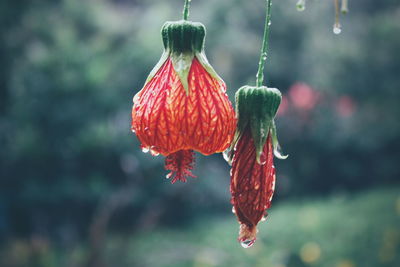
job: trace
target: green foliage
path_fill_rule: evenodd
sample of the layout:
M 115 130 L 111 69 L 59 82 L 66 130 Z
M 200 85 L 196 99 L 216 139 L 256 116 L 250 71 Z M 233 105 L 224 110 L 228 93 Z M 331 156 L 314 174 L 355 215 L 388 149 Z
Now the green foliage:
M 380 189 L 355 195 L 343 194 L 336 194 L 324 199 L 310 198 L 284 202 L 273 206 L 267 221 L 259 224 L 259 237 L 255 245 L 249 249 L 243 249 L 235 239 L 238 231 L 238 225 L 233 215 L 215 218 L 204 218 L 193 226 L 176 229 L 164 228 L 144 231 L 132 236 L 113 235 L 108 239 L 105 257 L 109 266 L 141 266 L 156 267 L 217 266 L 221 267 L 236 266 L 273 266 L 301 267 L 314 266 L 329 267 L 333 266 L 342 267 L 362 266 L 367 267 L 393 267 L 400 265 L 400 206 L 399 187 L 388 189 Z M 20 240 L 11 242 L 0 259 L 1 266 L 36 266 L 40 267 L 53 266 L 84 266 L 87 249 L 84 245 L 76 245 L 67 250 L 60 250 L 46 240 L 36 240 L 36 243 Z M 36 255 L 36 261 L 31 259 Z
M 153 232 L 144 232 L 127 240 L 116 238 L 109 240 L 113 249 L 109 249 L 110 260 L 120 266 L 128 266 L 141 263 L 145 266 L 183 266 L 283 266 L 292 267 L 315 266 L 325 267 L 332 266 L 340 266 L 391 267 L 400 265 L 400 232 L 399 187 L 389 189 L 380 189 L 356 195 L 337 194 L 325 199 L 303 199 L 295 201 L 282 203 L 272 206 L 268 220 L 259 224 L 259 237 L 253 248 L 243 249 L 235 239 L 238 231 L 238 225 L 234 220 L 234 215 L 218 219 L 204 219 L 189 228 L 174 230 L 165 229 Z M 129 242 L 129 257 L 124 257 L 120 263 L 113 253 L 127 244 L 124 242 Z

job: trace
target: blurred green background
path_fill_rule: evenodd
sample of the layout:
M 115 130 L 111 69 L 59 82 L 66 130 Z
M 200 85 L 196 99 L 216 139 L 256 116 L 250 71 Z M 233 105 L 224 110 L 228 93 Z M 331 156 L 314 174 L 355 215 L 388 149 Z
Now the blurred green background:
M 229 201 L 229 168 L 220 155 L 205 157 L 197 154 L 196 179 L 172 185 L 164 177 L 163 158 L 141 153 L 137 139 L 130 131 L 130 115 L 133 95 L 141 89 L 147 75 L 158 60 L 162 51 L 160 28 L 165 20 L 180 20 L 183 0 L 64 0 L 20 1 L 2 0 L 0 6 L 0 267 L 46 267 L 205 266 L 338 267 L 400 267 L 400 122 L 400 3 L 396 0 L 349 1 L 350 14 L 341 17 L 342 34 L 332 34 L 334 16 L 333 1 L 308 0 L 305 12 L 296 12 L 296 0 L 282 0 L 273 2 L 270 53 L 266 69 L 267 85 L 281 89 L 284 97 L 277 119 L 278 133 L 283 150 L 291 156 L 285 161 L 277 161 L 277 187 L 269 219 L 259 225 L 259 239 L 253 248 L 245 250 L 236 242 L 238 226 Z M 225 80 L 232 100 L 236 89 L 245 84 L 254 84 L 264 22 L 264 1 L 216 0 L 192 0 L 190 19 L 204 23 L 207 28 L 206 52 L 212 65 Z

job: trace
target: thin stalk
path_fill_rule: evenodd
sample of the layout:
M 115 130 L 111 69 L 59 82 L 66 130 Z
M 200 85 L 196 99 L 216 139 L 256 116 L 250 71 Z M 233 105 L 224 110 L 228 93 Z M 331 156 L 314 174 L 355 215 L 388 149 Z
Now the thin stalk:
M 338 0 L 334 0 L 335 12 L 335 25 L 339 25 L 339 2 Z
M 184 8 L 183 13 L 183 20 L 187 21 L 189 16 L 189 12 L 190 4 L 191 0 L 185 0 Z
M 269 43 L 268 42 L 270 29 L 271 21 L 271 10 L 272 0 L 266 0 L 266 19 L 265 23 L 263 40 L 262 45 L 261 53 L 259 63 L 258 71 L 256 77 L 256 86 L 258 87 L 262 86 L 264 78 L 264 70 L 265 64 L 267 57 L 268 47 Z

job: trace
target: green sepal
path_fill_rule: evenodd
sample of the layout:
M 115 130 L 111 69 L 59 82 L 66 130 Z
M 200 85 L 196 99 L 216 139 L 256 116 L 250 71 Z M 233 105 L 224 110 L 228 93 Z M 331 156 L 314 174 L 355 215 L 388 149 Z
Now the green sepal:
M 175 70 L 182 84 L 187 95 L 189 95 L 189 84 L 188 79 L 189 73 L 192 63 L 194 57 L 194 53 L 172 53 L 171 56 L 172 63 Z
M 282 96 L 279 90 L 275 88 L 270 88 L 263 86 L 259 87 L 243 86 L 236 92 L 236 111 L 238 118 L 237 130 L 234 139 L 235 144 L 245 130 L 250 129 L 256 150 L 256 158 L 259 164 L 261 164 L 260 159 L 263 148 L 267 140 L 269 134 L 273 135 L 271 129 L 272 131 L 274 123 L 273 121 L 281 101 Z
M 273 119 L 272 124 L 271 131 L 272 143 L 274 151 L 275 158 L 276 157 L 280 159 L 285 159 L 289 156 L 288 155 L 284 155 L 279 144 L 277 136 L 277 132 L 275 122 Z
M 215 79 L 223 81 L 222 80 L 222 78 L 218 75 L 214 69 L 208 61 L 208 60 L 203 50 L 202 52 L 198 53 L 196 53 L 196 57 L 200 63 L 211 76 Z
M 213 78 L 223 81 L 222 80 L 209 63 L 204 52 L 204 46 L 206 31 L 205 26 L 198 22 L 194 22 L 181 20 L 179 21 L 168 21 L 162 26 L 161 33 L 164 47 L 164 51 L 159 61 L 150 73 L 145 83 L 145 85 L 153 78 L 169 57 L 170 57 L 174 68 L 185 90 L 186 94 L 189 94 L 189 83 L 188 78 L 190 70 L 194 57 L 196 57 L 200 63 Z
M 146 80 L 145 85 L 155 76 L 158 71 L 163 65 L 165 63 L 169 56 L 169 53 L 166 51 L 164 51 L 159 61 L 158 62 L 152 70 L 148 76 Z

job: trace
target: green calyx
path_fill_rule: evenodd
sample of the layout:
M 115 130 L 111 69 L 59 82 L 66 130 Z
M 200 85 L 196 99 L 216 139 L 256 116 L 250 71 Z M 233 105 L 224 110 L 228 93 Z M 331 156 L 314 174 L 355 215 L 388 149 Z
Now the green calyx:
M 168 21 L 163 26 L 161 32 L 164 48 L 164 52 L 161 58 L 148 77 L 146 83 L 150 81 L 168 58 L 171 58 L 175 70 L 187 94 L 189 94 L 189 87 L 188 78 L 190 69 L 194 58 L 196 57 L 209 74 L 215 78 L 221 80 L 220 78 L 210 64 L 209 64 L 204 52 L 204 47 L 206 31 L 205 27 L 202 23 L 183 20 L 178 21 Z
M 182 20 L 180 21 L 169 21 L 164 24 L 161 31 L 164 47 L 164 48 L 172 53 L 182 54 L 183 53 L 194 53 L 203 51 L 205 38 L 206 30 L 204 25 L 198 22 L 194 22 Z
M 281 101 L 282 96 L 280 91 L 275 88 L 269 88 L 265 86 L 256 87 L 250 86 L 243 86 L 236 92 L 236 111 L 238 118 L 238 124 L 235 139 L 235 143 L 247 128 L 250 128 L 256 150 L 257 160 L 260 164 L 260 157 L 269 134 L 271 135 L 275 155 L 279 158 L 285 158 L 288 156 L 283 156 L 279 151 L 279 144 L 277 139 L 276 130 L 274 119 Z

